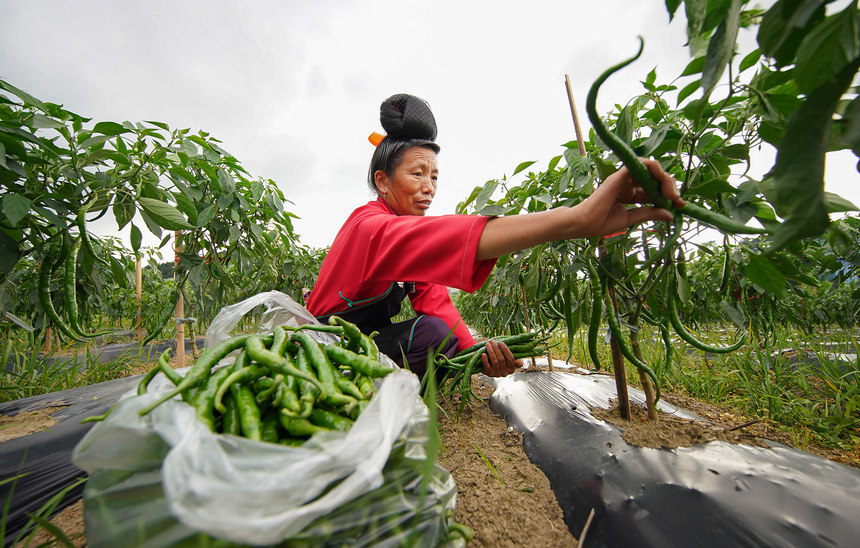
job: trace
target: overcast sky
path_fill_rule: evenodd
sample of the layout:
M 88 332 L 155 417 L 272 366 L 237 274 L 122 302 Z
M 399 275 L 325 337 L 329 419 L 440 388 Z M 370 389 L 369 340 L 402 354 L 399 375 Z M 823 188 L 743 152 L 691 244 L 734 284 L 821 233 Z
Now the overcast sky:
M 301 217 L 295 224 L 302 243 L 316 247 L 328 246 L 342 222 L 354 208 L 373 198 L 365 183 L 372 148 L 366 136 L 381 129 L 378 118 L 380 101 L 395 93 L 407 92 L 428 100 L 438 122 L 440 185 L 430 215 L 447 214 L 477 186 L 510 173 L 522 161 L 537 160 L 533 169 L 543 171 L 550 158 L 563 152 L 562 144 L 575 138 L 564 80 L 569 74 L 583 130 L 590 128 L 583 106 L 589 85 L 603 70 L 635 52 L 641 34 L 647 45 L 641 59 L 608 81 L 601 91 L 598 107 L 601 113 L 643 91 L 639 82 L 656 65 L 659 82 L 666 82 L 688 64 L 683 12 L 670 25 L 663 1 L 587 0 L 517 2 L 505 1 L 260 1 L 0 0 L 0 77 L 27 92 L 97 121 L 158 120 L 177 128 L 204 130 L 220 140 L 252 175 L 273 179 L 292 203 L 287 209 Z M 828 157 L 827 189 L 860 204 L 860 181 L 852 154 Z M 98 227 L 103 232 L 115 230 L 115 225 Z

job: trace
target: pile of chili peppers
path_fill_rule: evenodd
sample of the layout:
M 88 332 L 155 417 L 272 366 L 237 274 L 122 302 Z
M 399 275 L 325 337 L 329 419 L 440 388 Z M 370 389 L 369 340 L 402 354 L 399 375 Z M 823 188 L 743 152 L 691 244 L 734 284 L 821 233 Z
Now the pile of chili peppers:
M 323 431 L 348 431 L 375 392 L 374 380 L 388 375 L 393 369 L 379 361 L 379 352 L 371 337 L 360 332 L 357 326 L 334 316 L 329 325 L 277 326 L 270 335 L 239 335 L 206 349 L 183 377 L 168 364 L 170 350 L 163 352 L 154 368 L 145 375 L 138 387 L 138 394 L 146 394 L 148 386 L 157 373 L 162 373 L 176 386 L 139 411 L 143 416 L 162 403 L 178 396 L 195 408 L 197 417 L 214 432 L 240 435 L 253 440 L 299 446 L 315 433 Z M 316 340 L 308 331 L 322 331 L 337 335 L 338 342 L 324 344 Z M 223 358 L 238 349 L 238 354 L 232 365 L 216 367 Z

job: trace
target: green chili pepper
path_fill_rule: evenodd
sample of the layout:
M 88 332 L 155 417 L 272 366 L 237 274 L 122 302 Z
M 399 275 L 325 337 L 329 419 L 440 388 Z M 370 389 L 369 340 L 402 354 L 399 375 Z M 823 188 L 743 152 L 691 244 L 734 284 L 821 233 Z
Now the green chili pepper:
M 272 443 L 278 443 L 280 437 L 278 432 L 279 426 L 278 412 L 273 409 L 264 414 L 261 423 L 261 440 Z
M 215 431 L 214 401 L 219 385 L 230 373 L 230 367 L 224 367 L 219 369 L 208 378 L 202 389 L 196 396 L 193 402 L 197 418 L 207 426 L 210 430 Z
M 325 394 L 326 390 L 321 382 L 323 379 L 318 379 L 311 375 L 303 372 L 297 368 L 288 357 L 279 355 L 265 348 L 261 340 L 257 337 L 252 337 L 247 340 L 246 347 L 249 355 L 251 359 L 268 368 L 275 372 L 300 378 L 315 385 L 321 392 Z M 304 336 L 310 338 L 307 334 L 301 333 L 297 333 L 293 336 Z
M 257 364 L 252 364 L 236 369 L 231 368 L 230 372 L 217 388 L 213 403 L 214 408 L 221 413 L 225 413 L 225 407 L 223 401 L 224 397 L 228 390 L 231 390 L 233 385 L 258 379 L 268 373 L 269 369 Z
M 603 72 L 591 86 L 586 99 L 586 111 L 596 133 L 628 169 L 633 177 L 641 186 L 655 206 L 679 212 L 712 226 L 725 233 L 764 234 L 769 231 L 747 226 L 723 215 L 688 202 L 681 208 L 673 208 L 672 204 L 662 195 L 659 184 L 645 165 L 641 162 L 633 149 L 625 142 L 607 128 L 596 109 L 597 91 L 609 76 L 638 59 L 644 48 L 644 41 L 640 36 L 640 46 L 638 52 L 631 58 L 613 66 Z
M 188 390 L 202 383 L 209 377 L 212 368 L 229 353 L 245 345 L 248 340 L 258 336 L 252 335 L 240 335 L 224 341 L 213 347 L 204 349 L 197 361 L 190 369 L 176 388 L 166 393 L 160 398 L 139 411 L 139 415 L 145 415 L 159 405 Z
M 586 269 L 588 273 L 592 297 L 592 306 L 587 339 L 588 352 L 596 371 L 601 369 L 597 345 L 603 309 L 603 293 L 601 281 L 596 271 L 589 261 L 586 261 Z
M 156 363 L 146 374 L 138 385 L 137 390 L 137 394 L 140 395 L 145 394 L 148 386 L 157 374 L 162 371 L 162 360 L 166 364 L 171 350 L 168 348 L 161 354 Z
M 172 291 L 168 304 L 163 310 L 156 324 L 156 328 L 141 342 L 141 346 L 145 346 L 159 335 L 163 330 L 171 318 L 175 316 L 175 309 L 181 294 L 181 289 L 178 287 Z
M 343 332 L 346 338 L 346 348 L 351 351 L 358 353 L 361 349 L 361 345 L 362 333 L 356 325 L 345 320 L 337 316 L 331 316 L 328 322 L 332 325 L 338 325 L 343 328 Z
M 332 430 L 347 431 L 352 427 L 353 423 L 350 419 L 323 409 L 315 408 L 310 414 L 308 421 L 312 424 Z
M 221 416 L 221 429 L 222 433 L 226 434 L 241 435 L 241 428 L 238 407 L 232 395 L 228 393 L 224 399 L 225 412 Z
M 728 242 L 728 238 L 724 237 L 723 247 L 725 252 L 720 283 L 718 290 L 719 293 L 723 293 L 726 289 L 730 278 L 731 266 L 731 251 Z
M 292 417 L 282 412 L 281 411 L 278 418 L 281 424 L 288 433 L 294 436 L 311 436 L 316 433 L 321 432 L 328 432 L 330 429 L 318 426 L 313 424 L 307 419 Z
M 261 441 L 262 437 L 261 430 L 261 414 L 254 393 L 248 385 L 241 385 L 233 384 L 230 388 L 232 395 L 236 402 L 239 414 L 240 424 L 242 435 L 247 438 L 256 441 Z
M 314 385 L 302 379 L 298 379 L 297 385 L 299 394 L 299 399 L 300 409 L 299 416 L 304 417 L 308 416 L 320 394 L 319 389 Z M 313 369 L 305 349 L 299 345 L 296 354 L 296 367 L 301 371 L 311 375 L 313 374 Z
M 738 349 L 746 342 L 746 334 L 742 334 L 739 340 L 732 344 L 727 346 L 719 346 L 711 345 L 697 339 L 681 322 L 676 301 L 677 295 L 676 291 L 667 292 L 666 298 L 668 314 L 670 322 L 677 333 L 684 341 L 698 349 L 707 352 L 718 354 L 728 353 Z M 667 281 L 667 285 L 671 288 L 674 287 Z
M 373 360 L 378 361 L 380 357 L 380 353 L 378 348 L 373 338 L 376 334 L 378 333 L 374 332 L 370 335 L 366 335 L 362 333 L 360 341 L 360 345 L 363 351 L 367 356 Z
M 383 377 L 391 373 L 394 369 L 370 358 L 364 355 L 354 353 L 347 349 L 334 344 L 327 344 L 324 349 L 325 354 L 330 359 L 335 362 L 349 366 L 359 373 L 374 378 Z
M 353 408 L 358 400 L 339 391 L 335 379 L 336 372 L 329 359 L 316 340 L 306 333 L 293 333 L 293 338 L 300 344 L 307 353 L 308 361 L 316 371 L 320 382 L 324 388 L 318 399 L 334 407 L 347 406 Z
M 50 294 L 50 279 L 52 271 L 51 262 L 46 256 L 43 260 L 39 273 L 38 290 L 39 298 L 44 310 L 48 317 L 59 330 L 63 334 L 67 337 L 78 342 L 87 342 L 86 339 L 76 334 L 65 322 L 59 315 L 54 307 Z

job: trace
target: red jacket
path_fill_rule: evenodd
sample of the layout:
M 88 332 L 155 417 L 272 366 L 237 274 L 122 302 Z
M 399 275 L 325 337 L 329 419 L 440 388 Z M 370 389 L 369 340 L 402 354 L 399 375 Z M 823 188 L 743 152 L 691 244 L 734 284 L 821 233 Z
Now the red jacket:
M 448 294 L 447 286 L 473 292 L 483 284 L 497 260 L 475 261 L 479 238 L 490 217 L 471 215 L 420 216 L 398 216 L 380 197 L 353 211 L 338 233 L 322 265 L 318 278 L 307 303 L 308 310 L 317 317 L 349 311 L 353 306 L 372 301 L 385 295 L 394 282 L 416 282 L 416 291 L 408 293 L 416 313 L 441 317 L 460 339 L 458 349 L 463 349 L 475 343 Z

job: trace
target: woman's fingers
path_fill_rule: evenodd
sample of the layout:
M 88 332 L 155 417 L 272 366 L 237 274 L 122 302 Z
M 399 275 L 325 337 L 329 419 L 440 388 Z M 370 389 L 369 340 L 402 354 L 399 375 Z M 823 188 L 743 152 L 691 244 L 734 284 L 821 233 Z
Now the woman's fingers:
M 649 170 L 652 175 L 659 184 L 662 195 L 676 207 L 683 207 L 684 201 L 680 196 L 675 178 L 663 169 L 661 164 L 656 160 L 644 158 L 639 158 Z
M 503 343 L 498 343 L 494 340 L 490 340 L 485 347 L 485 351 L 481 356 L 481 358 L 485 374 L 492 377 L 502 377 L 511 374 L 522 364 L 522 360 L 516 360 L 513 356 L 509 348 Z

